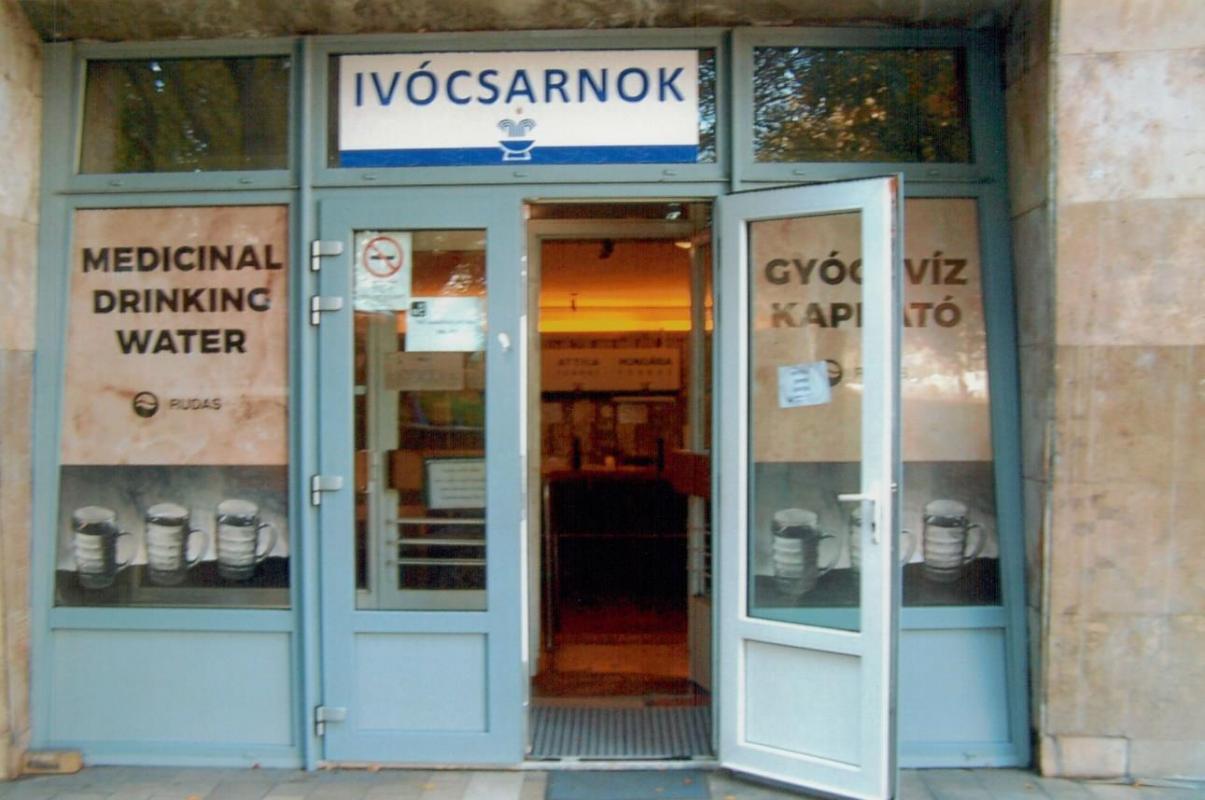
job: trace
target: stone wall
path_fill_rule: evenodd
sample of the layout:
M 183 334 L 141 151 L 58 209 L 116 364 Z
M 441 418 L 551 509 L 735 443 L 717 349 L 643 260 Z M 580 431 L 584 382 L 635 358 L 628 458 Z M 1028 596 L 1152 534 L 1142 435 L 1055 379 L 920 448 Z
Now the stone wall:
M 31 518 L 31 412 L 34 333 L 42 95 L 40 42 L 14 0 L 0 0 L 0 153 L 4 154 L 5 166 L 0 172 L 0 323 L 0 657 L 0 778 L 12 776 L 29 739 L 29 639 L 28 584 Z
M 1032 479 L 1034 495 L 1050 501 L 1032 524 L 1045 531 L 1043 668 L 1039 683 L 1040 764 L 1046 775 L 1205 777 L 1205 440 L 1205 267 L 1205 24 L 1205 4 L 1195 0 L 1056 0 L 1054 48 L 1047 77 L 1054 94 L 1055 276 L 1053 316 L 1054 394 L 1053 458 L 1045 472 Z M 1046 402 L 1047 369 L 1031 358 L 1030 383 L 1043 388 L 1033 405 Z M 1023 215 L 1016 224 L 1018 254 L 1031 245 Z M 1026 433 L 1031 450 L 1042 444 L 1035 433 Z
M 1022 409 L 1022 463 L 1025 510 L 1027 594 L 1026 603 L 1030 647 L 1031 719 L 1039 719 L 1042 671 L 1042 596 L 1047 498 L 1050 490 L 1050 443 L 1054 417 L 1054 342 L 1053 203 L 1050 189 L 1051 173 L 1051 0 L 1017 0 L 1008 21 L 1005 55 L 1006 97 L 1006 128 L 1008 141 L 1012 238 L 1016 282 Z

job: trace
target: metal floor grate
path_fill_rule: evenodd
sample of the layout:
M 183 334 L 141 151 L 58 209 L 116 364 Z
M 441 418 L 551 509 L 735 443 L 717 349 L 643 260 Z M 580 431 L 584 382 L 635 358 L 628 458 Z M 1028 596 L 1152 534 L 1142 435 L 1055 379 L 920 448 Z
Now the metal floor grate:
M 533 734 L 532 758 L 628 759 L 668 759 L 712 756 L 710 707 L 703 705 L 641 708 L 613 708 L 535 707 L 532 714 Z

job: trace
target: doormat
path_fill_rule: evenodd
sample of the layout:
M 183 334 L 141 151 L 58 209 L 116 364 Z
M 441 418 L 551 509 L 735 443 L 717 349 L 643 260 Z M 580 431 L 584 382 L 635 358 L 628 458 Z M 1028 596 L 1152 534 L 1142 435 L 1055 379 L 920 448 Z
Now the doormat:
M 706 772 L 699 770 L 632 770 L 628 771 L 553 771 L 549 775 L 545 800 L 707 800 L 710 796 Z

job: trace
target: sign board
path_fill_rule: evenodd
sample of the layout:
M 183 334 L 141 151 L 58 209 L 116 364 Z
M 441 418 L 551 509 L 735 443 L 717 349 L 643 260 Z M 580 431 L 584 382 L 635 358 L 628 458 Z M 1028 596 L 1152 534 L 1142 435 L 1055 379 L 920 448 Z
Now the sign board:
M 459 391 L 464 389 L 466 374 L 463 354 L 458 352 L 438 353 L 424 353 L 407 352 L 393 354 L 384 362 L 383 377 L 384 388 L 389 391 Z
M 60 454 L 57 598 L 60 603 L 233 604 L 249 602 L 245 587 L 287 587 L 288 525 L 288 207 L 277 205 L 86 209 L 75 212 L 68 293 Z M 274 533 L 249 536 L 258 549 L 236 564 L 228 536 L 225 551 L 218 547 L 220 516 L 228 533 L 237 525 Z M 88 539 L 98 529 L 124 532 L 117 559 L 135 567 L 123 572 Z M 182 598 L 163 594 L 175 587 L 209 590 Z M 167 557 L 186 546 L 190 563 Z
M 406 231 L 357 231 L 355 235 L 355 267 L 354 306 L 357 311 L 394 311 L 408 309 L 411 285 L 412 247 L 411 233 Z
M 861 405 L 861 289 L 860 230 L 856 213 L 758 221 L 751 239 L 753 346 L 757 355 L 750 411 L 757 418 L 753 451 L 761 461 L 857 461 L 860 441 L 849 432 L 857 429 Z M 905 205 L 904 333 L 902 347 L 903 458 L 915 461 L 991 461 L 986 352 L 976 204 L 970 199 L 908 199 Z M 780 368 L 826 361 L 831 385 L 831 401 L 796 411 L 782 401 Z
M 339 57 L 339 160 L 342 167 L 552 164 L 657 163 L 695 163 L 699 141 L 698 55 L 695 49 L 676 50 L 613 50 L 425 53 L 346 55 Z
M 118 465 L 287 464 L 287 210 L 282 206 L 136 209 L 90 209 L 76 212 L 74 256 L 69 289 L 61 459 L 64 464 Z
M 681 377 L 679 351 L 674 348 L 620 349 L 571 348 L 544 351 L 541 358 L 542 378 L 541 389 L 546 392 L 569 391 L 675 391 L 679 389 Z
M 484 459 L 464 458 L 430 458 L 425 461 L 426 472 L 427 506 L 431 509 L 484 509 L 486 504 L 486 475 Z
M 472 352 L 485 350 L 485 298 L 480 296 L 465 297 L 433 297 L 412 299 L 407 319 L 405 345 L 407 352 Z
M 826 404 L 831 401 L 831 393 L 827 362 L 821 361 L 801 364 L 778 366 L 779 408 L 794 408 Z

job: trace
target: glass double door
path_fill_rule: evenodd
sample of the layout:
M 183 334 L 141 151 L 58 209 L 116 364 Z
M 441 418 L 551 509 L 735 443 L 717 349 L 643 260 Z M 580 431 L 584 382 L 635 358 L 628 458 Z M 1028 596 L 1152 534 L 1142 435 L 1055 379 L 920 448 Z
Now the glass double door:
M 322 690 L 326 717 L 322 756 L 327 760 L 393 763 L 517 764 L 524 758 L 527 651 L 525 636 L 526 451 L 523 221 L 521 196 L 505 190 L 449 188 L 331 195 L 319 202 L 320 250 L 343 252 L 322 258 L 313 315 L 319 326 L 319 478 L 315 484 L 321 554 Z M 900 184 L 895 178 L 733 195 L 717 201 L 714 511 L 716 636 L 713 648 L 716 736 L 720 761 L 733 769 L 850 797 L 887 798 L 894 794 L 894 659 L 898 609 L 897 557 Z M 802 275 L 808 249 L 835 236 L 848 239 L 861 256 L 840 281 L 820 282 L 787 303 L 760 293 L 784 274 Z M 858 561 L 832 576 L 833 504 L 856 519 Z M 789 322 L 813 309 L 858 320 L 833 337 Z

